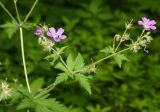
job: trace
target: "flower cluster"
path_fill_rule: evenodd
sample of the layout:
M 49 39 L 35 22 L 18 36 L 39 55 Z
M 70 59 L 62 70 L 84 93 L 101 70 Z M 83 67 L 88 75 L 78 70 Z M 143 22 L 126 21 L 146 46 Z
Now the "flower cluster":
M 4 80 L 1 84 L 0 89 L 0 101 L 4 99 L 6 99 L 12 95 L 12 91 L 10 87 L 9 89 L 9 86 L 7 82 L 5 81 Z
M 156 26 L 154 25 L 156 25 L 156 21 L 155 20 L 151 20 L 145 17 L 142 17 L 142 20 L 139 20 L 138 23 L 139 25 L 143 26 L 144 30 L 143 30 L 141 35 L 137 40 L 137 41 L 132 44 L 131 49 L 132 51 L 136 53 L 137 52 L 143 47 L 144 47 L 144 51 L 149 52 L 146 50 L 147 44 L 148 46 L 149 42 L 150 44 L 153 39 L 150 35 L 150 30 L 156 30 Z M 149 31 L 145 33 L 144 31 Z
M 38 26 L 35 31 L 34 34 L 38 37 L 40 38 L 38 40 L 40 44 L 41 45 L 43 46 L 45 51 L 51 51 L 51 49 L 53 46 L 54 44 L 55 46 L 55 42 L 60 42 L 60 41 L 65 39 L 68 37 L 62 33 L 64 33 L 64 29 L 63 28 L 59 28 L 56 32 L 56 29 L 53 27 L 47 28 L 49 27 L 45 25 L 42 27 Z

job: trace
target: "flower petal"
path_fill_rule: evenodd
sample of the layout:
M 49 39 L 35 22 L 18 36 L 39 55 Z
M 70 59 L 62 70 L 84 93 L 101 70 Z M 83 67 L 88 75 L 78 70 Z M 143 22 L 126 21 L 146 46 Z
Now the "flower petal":
M 59 28 L 57 32 L 58 35 L 62 35 L 64 31 L 64 29 L 63 28 Z
M 156 26 L 150 26 L 151 31 L 152 30 L 156 30 Z
M 54 38 L 55 43 L 56 42 L 60 42 L 61 39 L 59 37 L 55 37 L 57 38 Z
M 56 32 L 55 28 L 54 27 L 50 27 L 52 28 L 49 28 L 49 32 L 51 32 L 51 34 L 55 34 Z
M 60 39 L 66 39 L 68 37 L 66 35 L 62 35 L 61 34 Z
M 138 21 L 139 26 L 140 25 L 144 25 L 143 21 Z
M 155 25 L 156 23 L 156 21 L 154 20 L 152 20 L 150 21 L 149 22 L 150 25 Z
M 142 17 L 143 22 L 148 22 L 150 20 L 146 18 L 147 17 Z
M 49 32 L 47 32 L 47 36 L 52 37 L 53 37 L 51 33 Z

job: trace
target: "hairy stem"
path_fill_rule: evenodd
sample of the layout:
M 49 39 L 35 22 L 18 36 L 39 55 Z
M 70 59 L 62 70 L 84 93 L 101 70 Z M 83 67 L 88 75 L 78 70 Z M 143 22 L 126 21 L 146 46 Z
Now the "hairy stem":
M 44 95 L 48 93 L 54 89 L 55 87 L 54 83 L 51 84 L 46 88 L 42 90 L 39 94 L 34 97 L 34 98 L 38 99 L 36 98 L 39 98 Z
M 60 54 L 59 53 L 60 59 L 60 60 L 67 70 L 72 74 L 73 74 L 73 71 L 69 69 L 67 65 Z M 53 52 L 56 52 L 54 53 L 58 52 L 56 50 L 52 48 Z
M 39 0 L 36 0 L 32 6 L 29 12 L 25 18 L 23 22 L 24 23 L 27 21 L 32 12 L 36 5 L 38 1 Z
M 29 92 L 31 92 L 31 91 L 28 78 L 26 66 L 25 59 L 24 50 L 24 46 L 23 42 L 24 44 L 23 39 L 23 31 L 22 27 L 19 28 L 20 32 L 20 36 L 21 46 L 22 58 L 24 70 L 24 73 L 27 86 Z
M 126 33 L 128 29 L 126 28 L 118 44 L 114 51 L 115 53 L 117 51 L 122 42 L 122 39 L 123 37 Z
M 11 18 L 12 19 L 17 22 L 17 21 L 7 9 L 0 0 L 0 5 L 4 10 Z
M 112 57 L 117 54 L 124 52 L 130 49 L 131 48 L 127 48 L 125 49 L 124 49 L 118 52 L 116 52 L 112 54 L 101 59 L 95 62 L 88 66 L 99 64 L 97 63 L 99 63 L 107 59 Z

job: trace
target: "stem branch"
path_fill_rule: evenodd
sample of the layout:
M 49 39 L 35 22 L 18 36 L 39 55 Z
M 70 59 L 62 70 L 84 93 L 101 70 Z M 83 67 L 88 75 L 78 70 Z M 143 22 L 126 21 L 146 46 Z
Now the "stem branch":
M 39 0 L 36 0 L 32 6 L 29 12 L 25 18 L 23 22 L 24 23 L 27 21 L 32 12 L 38 1 Z
M 0 5 L 4 10 L 11 18 L 12 19 L 17 22 L 17 21 L 7 9 L 0 0 Z
M 118 52 L 116 52 L 112 54 L 101 59 L 91 64 L 91 65 L 95 65 L 111 57 L 115 55 L 126 51 L 130 49 L 131 48 L 128 48 L 124 49 Z M 90 66 L 90 65 L 89 64 L 89 66 Z
M 18 9 L 17 6 L 17 0 L 13 0 L 15 8 L 18 21 L 21 22 Z

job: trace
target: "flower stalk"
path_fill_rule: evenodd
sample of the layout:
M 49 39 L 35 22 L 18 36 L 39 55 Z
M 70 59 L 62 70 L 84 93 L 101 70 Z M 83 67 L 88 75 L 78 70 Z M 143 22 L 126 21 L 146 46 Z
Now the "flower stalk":
M 25 78 L 27 86 L 29 92 L 31 92 L 31 91 L 28 78 L 27 72 L 25 59 L 24 48 L 23 34 L 23 30 L 21 26 L 19 29 L 20 30 L 20 34 L 21 48 L 22 58 L 24 71 Z

